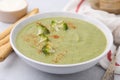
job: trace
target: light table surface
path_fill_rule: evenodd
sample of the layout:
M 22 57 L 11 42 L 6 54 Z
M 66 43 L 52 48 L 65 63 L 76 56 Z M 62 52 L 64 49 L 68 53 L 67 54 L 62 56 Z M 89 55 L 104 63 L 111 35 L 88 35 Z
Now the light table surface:
M 43 72 L 40 71 L 32 67 L 31 67 L 25 63 L 20 59 L 17 56 L 14 52 L 6 59 L 6 60 L 0 63 L 0 80 L 101 80 L 102 77 L 105 71 L 105 70 L 98 65 L 96 65 L 93 67 L 87 70 L 80 72 L 72 74 L 62 74 L 64 75 L 51 74 Z M 40 13 L 56 11 L 62 11 L 65 6 L 69 1 L 70 0 L 27 0 L 28 4 L 29 4 L 28 11 L 32 10 L 34 8 L 38 8 L 40 9 Z M 0 22 L 0 32 L 1 32 L 9 26 L 9 24 L 4 23 Z

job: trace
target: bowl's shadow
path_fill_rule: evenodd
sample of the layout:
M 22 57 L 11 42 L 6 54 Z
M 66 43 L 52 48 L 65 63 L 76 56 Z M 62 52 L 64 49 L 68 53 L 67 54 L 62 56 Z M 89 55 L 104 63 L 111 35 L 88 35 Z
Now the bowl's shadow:
M 101 80 L 102 77 L 104 73 L 105 72 L 103 68 L 102 68 L 98 65 L 96 65 L 89 69 L 84 71 L 72 74 L 52 74 L 44 72 L 43 72 L 32 67 L 27 64 L 22 60 L 17 57 L 17 54 L 16 56 L 13 52 L 4 62 L 0 64 L 0 70 L 2 73 L 0 76 L 1 77 L 3 77 L 5 75 L 9 75 L 8 77 L 4 77 L 5 79 L 6 80 Z
M 104 72 L 104 68 L 103 70 L 99 65 L 95 65 L 95 66 L 87 70 L 80 72 L 72 74 L 51 74 L 43 72 L 41 72 L 42 76 L 44 76 L 44 78 L 42 79 L 47 80 L 101 80 L 102 77 Z

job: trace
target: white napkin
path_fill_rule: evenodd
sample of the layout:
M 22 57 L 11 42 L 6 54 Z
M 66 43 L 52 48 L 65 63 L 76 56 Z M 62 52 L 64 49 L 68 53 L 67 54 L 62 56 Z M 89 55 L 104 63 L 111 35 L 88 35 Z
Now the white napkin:
M 66 6 L 64 9 L 64 11 L 75 12 L 75 13 L 87 15 L 87 16 L 95 18 L 99 20 L 105 24 L 107 27 L 108 25 L 108 27 L 111 31 L 111 32 L 117 28 L 119 25 L 120 27 L 120 19 L 119 15 L 112 14 L 104 11 L 98 10 L 94 10 L 96 9 L 91 8 L 90 2 L 87 0 L 70 0 L 70 1 Z M 106 69 L 107 68 L 112 56 L 113 56 L 114 53 L 116 49 L 116 47 L 117 46 L 113 45 L 110 52 L 99 62 L 102 67 Z M 119 48 L 117 56 L 117 58 L 116 65 L 117 63 L 115 73 L 118 74 L 120 74 L 120 58 L 119 60 L 120 54 L 120 48 Z

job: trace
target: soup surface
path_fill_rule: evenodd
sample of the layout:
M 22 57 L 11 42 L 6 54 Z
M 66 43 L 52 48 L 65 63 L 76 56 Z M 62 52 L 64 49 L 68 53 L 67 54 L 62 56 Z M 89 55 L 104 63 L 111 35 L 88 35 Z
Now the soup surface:
M 53 18 L 47 18 L 38 20 L 28 24 L 19 32 L 16 38 L 16 45 L 19 51 L 24 55 L 30 58 L 41 62 L 53 64 L 70 64 L 83 62 L 94 58 L 98 56 L 105 50 L 107 42 L 105 37 L 102 31 L 92 24 L 89 23 L 82 20 L 72 18 L 62 17 L 55 17 Z

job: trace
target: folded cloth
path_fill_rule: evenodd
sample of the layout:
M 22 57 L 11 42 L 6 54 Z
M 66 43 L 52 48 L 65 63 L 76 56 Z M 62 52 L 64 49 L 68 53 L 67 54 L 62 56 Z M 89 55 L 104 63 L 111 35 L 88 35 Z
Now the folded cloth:
M 65 6 L 64 11 L 75 12 L 73 13 L 83 14 L 85 15 L 93 18 L 93 17 L 97 19 L 106 25 L 111 31 L 112 32 L 118 27 L 120 26 L 120 19 L 119 15 L 117 15 L 110 13 L 100 10 L 96 10 L 92 8 L 89 1 L 87 0 L 70 0 L 70 2 Z M 107 55 L 99 62 L 102 67 L 106 69 L 108 67 L 109 63 L 111 60 L 114 53 L 116 49 L 116 45 L 115 47 L 114 43 L 111 49 Z M 115 72 L 116 74 L 120 74 L 120 58 L 119 60 L 120 54 L 120 47 L 117 53 L 117 59 L 115 69 L 116 69 Z
M 88 0 L 70 0 L 72 1 L 68 3 L 64 9 L 64 11 L 76 12 L 77 13 L 87 15 L 91 17 L 97 18 L 99 20 L 106 24 L 111 30 L 112 31 L 118 26 L 120 25 L 120 17 L 119 19 L 118 15 L 108 13 L 108 12 L 103 11 L 99 10 L 94 10 L 96 9 L 91 8 L 90 4 Z

